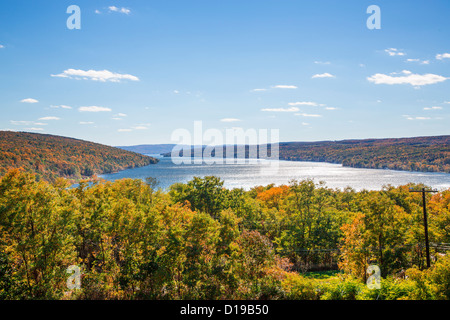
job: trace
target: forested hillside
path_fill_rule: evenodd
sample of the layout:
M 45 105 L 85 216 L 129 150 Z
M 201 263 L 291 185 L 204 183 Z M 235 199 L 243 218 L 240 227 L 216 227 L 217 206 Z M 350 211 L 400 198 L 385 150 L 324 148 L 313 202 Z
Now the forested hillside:
M 27 171 L 36 173 L 37 180 L 44 179 L 49 181 L 53 181 L 58 177 L 63 177 L 71 179 L 78 179 L 104 173 L 110 173 L 129 168 L 139 167 L 158 162 L 158 160 L 150 157 L 108 146 L 95 143 L 64 137 L 31 133 L 19 132 L 0 131 L 0 176 L 4 175 L 9 168 L 23 168 Z
M 424 233 L 421 194 L 409 192 L 409 188 L 421 188 L 425 186 L 412 184 L 395 188 L 389 186 L 380 191 L 334 190 L 310 181 L 291 181 L 288 185 L 255 187 L 249 191 L 223 189 L 223 181 L 215 177 L 195 178 L 187 183 L 174 184 L 167 193 L 153 188 L 141 180 L 124 179 L 113 182 L 96 181 L 92 184 L 81 182 L 77 188 L 67 188 L 71 185 L 62 179 L 50 184 L 44 181 L 36 182 L 33 176 L 15 169 L 0 178 L 0 299 L 294 299 L 372 299 L 381 300 L 404 299 L 450 299 L 450 235 L 450 189 L 426 195 L 429 215 L 429 237 L 431 248 L 431 268 L 427 269 L 425 263 Z M 79 291 L 66 286 L 70 275 L 65 271 L 72 266 L 78 266 L 82 273 Z M 378 265 L 381 275 L 380 288 L 368 288 L 369 265 Z
M 279 144 L 279 156 L 280 160 L 324 162 L 338 163 L 348 167 L 382 169 L 388 169 L 410 171 L 435 172 L 445 172 L 450 173 L 450 136 L 434 136 L 432 137 L 419 137 L 409 138 L 387 139 L 348 140 L 336 141 L 306 142 L 285 142 Z M 245 156 L 248 157 L 250 147 L 246 146 L 245 151 Z M 238 151 L 236 145 L 234 156 L 238 158 Z M 172 153 L 166 153 L 164 156 L 170 157 Z M 258 154 L 258 157 L 263 158 L 265 155 Z M 191 149 L 191 155 L 192 155 L 195 149 Z M 212 156 L 216 155 L 213 150 Z M 224 149 L 223 154 L 227 154 Z M 268 149 L 270 155 L 270 146 Z M 180 155 L 184 155 L 182 151 Z
M 280 159 L 289 160 L 314 161 L 340 163 L 346 166 L 362 168 L 391 169 L 413 171 L 436 172 L 445 172 L 450 173 L 450 136 L 437 136 L 435 137 L 423 137 L 392 139 L 376 139 L 332 141 L 309 143 L 292 142 L 290 143 L 280 143 Z

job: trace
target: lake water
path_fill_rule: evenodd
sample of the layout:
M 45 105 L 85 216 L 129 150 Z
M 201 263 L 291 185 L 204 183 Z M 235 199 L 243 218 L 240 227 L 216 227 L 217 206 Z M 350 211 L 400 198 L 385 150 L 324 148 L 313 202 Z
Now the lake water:
M 187 182 L 195 176 L 201 177 L 211 175 L 217 176 L 224 180 L 224 186 L 228 188 L 243 188 L 247 190 L 258 185 L 267 185 L 273 183 L 277 185 L 286 184 L 292 179 L 303 180 L 312 178 L 315 182 L 324 181 L 328 187 L 342 189 L 349 186 L 357 190 L 380 190 L 383 185 L 391 185 L 395 186 L 404 185 L 410 182 L 421 183 L 439 190 L 450 188 L 450 174 L 442 173 L 431 173 L 370 169 L 351 168 L 336 164 L 313 162 L 287 161 L 279 161 L 277 166 L 276 162 L 271 160 L 249 160 L 244 164 L 191 164 L 175 165 L 170 158 L 165 158 L 158 155 L 151 155 L 160 159 L 160 163 L 139 168 L 125 170 L 117 173 L 101 175 L 103 179 L 112 181 L 123 178 L 144 179 L 152 176 L 160 181 L 158 187 L 165 189 L 176 182 Z

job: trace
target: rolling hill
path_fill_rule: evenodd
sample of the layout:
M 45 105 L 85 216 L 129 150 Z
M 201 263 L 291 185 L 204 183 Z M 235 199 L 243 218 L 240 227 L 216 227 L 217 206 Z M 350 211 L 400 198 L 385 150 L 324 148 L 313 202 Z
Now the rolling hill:
M 122 170 L 157 163 L 157 159 L 140 154 L 96 143 L 65 137 L 42 134 L 19 132 L 0 131 L 0 177 L 11 168 L 22 168 L 27 171 L 36 173 L 37 179 L 52 181 L 59 177 L 77 180 L 100 174 L 116 172 Z
M 279 160 L 325 162 L 342 164 L 344 166 L 359 168 L 390 169 L 408 171 L 437 172 L 443 172 L 450 173 L 450 136 L 444 136 L 417 137 L 407 138 L 375 139 L 332 141 L 309 142 L 289 142 L 279 143 Z M 246 148 L 246 156 L 248 156 L 248 145 Z M 170 152 L 163 155 L 170 156 Z

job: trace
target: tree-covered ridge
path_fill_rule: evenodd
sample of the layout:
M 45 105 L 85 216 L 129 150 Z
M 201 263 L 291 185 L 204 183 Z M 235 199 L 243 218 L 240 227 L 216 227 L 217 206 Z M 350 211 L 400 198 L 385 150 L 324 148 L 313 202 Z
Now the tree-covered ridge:
M 223 181 L 215 177 L 195 178 L 186 184 L 174 184 L 167 193 L 156 189 L 140 180 L 125 179 L 109 182 L 98 180 L 92 184 L 81 182 L 77 188 L 69 188 L 68 180 L 60 179 L 52 183 L 37 180 L 31 175 L 16 169 L 8 172 L 0 181 L 0 299 L 346 299 L 450 299 L 450 254 L 446 254 L 450 244 L 450 189 L 427 197 L 432 260 L 432 266 L 429 270 L 424 267 L 425 254 L 420 193 L 409 193 L 409 188 L 418 186 L 386 187 L 380 191 L 334 190 L 312 181 L 291 181 L 289 185 L 256 187 L 249 191 L 223 189 Z M 366 286 L 368 265 L 378 265 L 381 271 L 381 289 L 371 289 Z M 67 288 L 67 268 L 74 265 L 82 268 L 81 289 Z M 329 270 L 324 275 L 310 271 Z
M 450 136 L 435 136 L 431 137 L 400 138 L 396 139 L 377 139 L 307 142 L 279 142 L 279 160 L 326 162 L 342 164 L 344 166 L 360 168 L 387 169 L 410 171 L 435 172 L 445 172 L 450 173 Z M 235 158 L 244 156 L 248 158 L 250 149 L 249 145 L 239 147 L 235 145 L 234 154 Z M 271 145 L 268 146 L 262 155 L 260 146 L 253 146 L 254 150 L 259 158 L 263 158 L 271 154 Z M 179 156 L 195 156 L 197 147 L 181 151 Z M 223 146 L 222 154 L 226 156 L 226 149 L 231 146 Z M 214 148 L 210 154 L 204 155 L 204 157 L 215 156 Z M 165 153 L 164 156 L 170 157 L 172 153 Z M 207 147 L 202 147 L 203 152 Z
M 143 166 L 158 162 L 154 158 L 108 146 L 86 141 L 64 137 L 32 133 L 18 132 L 0 131 L 0 176 L 5 174 L 8 169 L 13 168 L 23 168 L 28 171 L 36 173 L 37 178 L 52 181 L 59 177 L 64 177 L 75 180 L 100 174 L 116 172 L 125 169 Z
M 304 143 L 298 142 L 284 143 L 280 143 L 280 159 L 287 160 L 313 161 L 339 163 L 347 166 L 361 168 L 389 169 L 413 171 L 436 172 L 445 172 L 450 173 L 450 136 L 436 136 L 434 137 L 420 137 L 410 138 L 388 139 L 347 140 L 339 141 L 331 141 Z

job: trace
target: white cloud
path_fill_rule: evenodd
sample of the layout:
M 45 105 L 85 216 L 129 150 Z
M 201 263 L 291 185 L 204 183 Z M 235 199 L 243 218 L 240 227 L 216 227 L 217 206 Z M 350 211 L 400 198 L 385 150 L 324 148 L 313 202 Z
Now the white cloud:
M 437 54 L 436 56 L 436 59 L 441 60 L 446 59 L 450 59 L 450 53 L 445 53 L 441 54 Z
M 279 89 L 296 89 L 299 87 L 292 85 L 274 85 L 276 86 L 272 86 L 272 88 Z
M 44 130 L 43 128 L 31 127 L 29 128 L 25 128 L 25 130 L 34 131 L 44 131 Z
M 403 115 L 403 117 L 404 117 L 408 120 L 430 120 L 431 118 L 429 117 L 417 116 Z
M 21 121 L 11 120 L 10 123 L 14 125 L 31 125 L 35 123 L 32 121 Z
M 127 114 L 121 113 L 116 114 L 117 117 L 127 117 Z
M 95 106 L 84 106 L 77 109 L 81 112 L 111 112 L 112 110 L 110 108 Z
M 386 52 L 391 56 L 404 56 L 407 55 L 403 52 L 398 50 L 399 49 L 393 48 L 388 48 L 390 49 L 385 49 L 385 53 Z
M 291 107 L 289 108 L 267 108 L 261 109 L 261 111 L 266 112 L 298 112 L 299 110 L 299 108 L 295 107 Z
M 14 125 L 21 126 L 43 126 L 47 125 L 47 123 L 43 123 L 32 121 L 24 121 L 22 120 L 18 121 L 14 120 L 10 120 L 10 123 Z
M 22 100 L 19 102 L 26 103 L 38 103 L 39 101 L 35 99 L 31 98 L 27 98 Z
M 46 121 L 55 120 L 60 120 L 60 118 L 52 116 L 46 116 L 48 117 L 44 117 L 37 119 L 40 120 Z
M 121 13 L 128 14 L 132 11 L 131 10 L 123 7 L 121 8 L 119 8 L 115 6 L 109 6 L 108 8 L 110 12 L 117 12 Z
M 325 62 L 321 61 L 314 61 L 315 64 L 324 65 L 329 65 L 332 64 L 328 61 L 323 61 Z
M 139 78 L 133 75 L 127 74 L 122 74 L 116 73 L 106 70 L 87 70 L 87 71 L 76 69 L 67 69 L 62 73 L 54 75 L 53 74 L 50 76 L 55 77 L 66 78 L 79 80 L 83 79 L 84 80 L 90 80 L 104 82 L 119 82 L 123 80 L 139 81 Z
M 133 130 L 131 129 L 118 129 L 118 132 L 130 132 Z
M 267 91 L 267 89 L 259 88 L 251 90 L 251 92 L 260 92 Z
M 431 107 L 426 107 L 422 110 L 442 110 L 443 108 L 439 106 L 435 106 Z
M 430 64 L 430 61 L 428 60 L 412 59 L 408 59 L 405 61 L 410 62 L 419 62 L 420 64 L 424 64 L 426 65 Z
M 322 117 L 322 115 L 316 114 L 299 113 L 298 113 L 294 115 L 296 116 L 311 117 Z
M 329 110 L 337 110 L 337 108 L 335 107 L 327 107 L 324 109 Z
M 225 118 L 220 120 L 222 122 L 238 122 L 242 120 L 235 118 Z
M 288 105 L 293 106 L 324 106 L 323 104 L 319 104 L 315 102 L 291 102 L 293 103 L 288 103 Z
M 84 125 L 90 125 L 95 123 L 93 122 L 92 122 L 88 121 L 90 122 L 82 121 L 80 122 L 79 123 L 79 124 Z
M 132 129 L 137 130 L 146 130 L 149 128 L 145 126 L 135 126 L 133 127 L 132 128 Z
M 335 76 L 329 73 L 324 73 L 322 74 L 316 74 L 311 77 L 313 78 L 335 78 Z
M 304 122 L 300 123 L 304 126 L 308 126 L 311 124 Z
M 448 79 L 448 78 L 439 75 L 433 74 L 424 74 L 422 75 L 418 74 L 414 74 L 408 70 L 404 70 L 400 76 L 392 76 L 384 74 L 379 73 L 367 78 L 367 80 L 376 84 L 386 84 L 390 85 L 399 84 L 409 84 L 413 86 L 420 86 L 439 83 L 444 81 Z M 396 72 L 392 74 L 397 74 Z
M 2 46 L 0 43 L 0 49 L 5 48 L 3 44 Z
M 95 11 L 96 14 L 101 14 L 101 13 L 97 8 Z
M 50 108 L 59 109 L 57 108 L 66 109 L 72 109 L 72 107 L 65 105 L 51 105 Z

